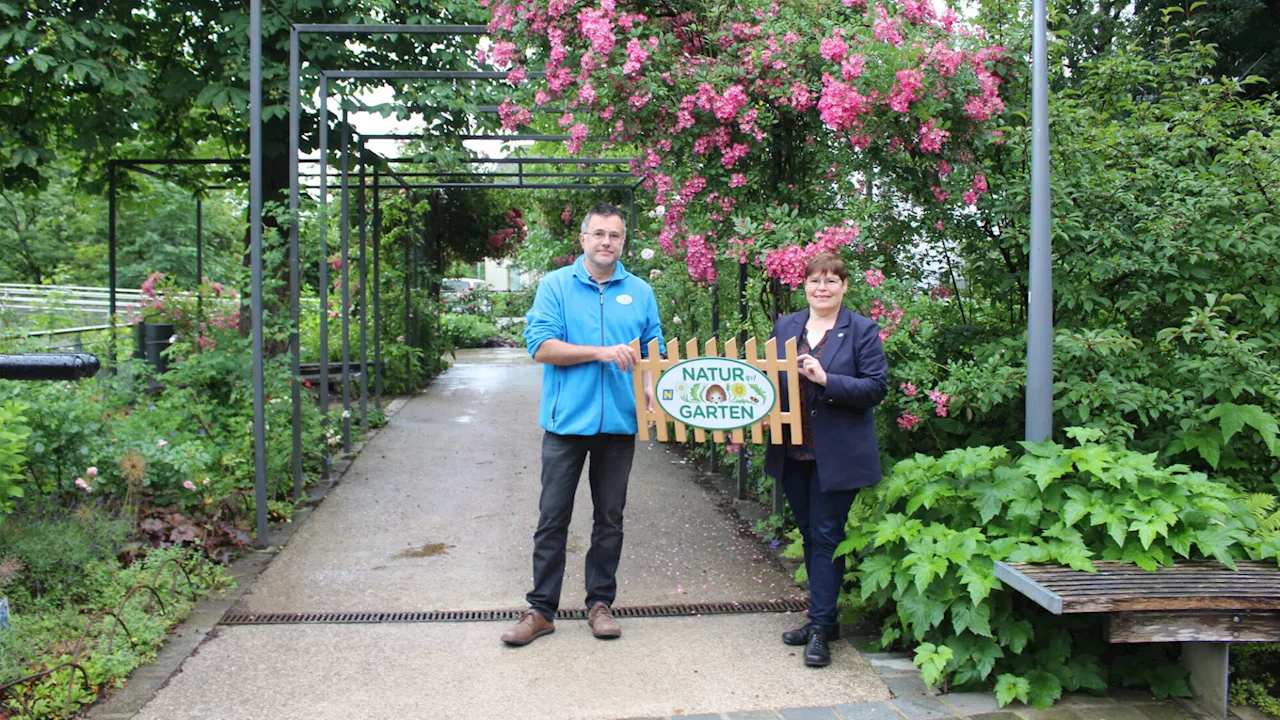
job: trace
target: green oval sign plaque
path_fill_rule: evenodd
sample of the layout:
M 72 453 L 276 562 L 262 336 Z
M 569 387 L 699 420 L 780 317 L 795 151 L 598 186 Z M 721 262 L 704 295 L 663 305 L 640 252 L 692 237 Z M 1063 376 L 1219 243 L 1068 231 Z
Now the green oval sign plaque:
M 777 392 L 766 374 L 746 362 L 728 358 L 706 357 L 686 360 L 673 365 L 660 376 L 655 387 L 656 400 L 665 412 L 673 418 L 691 427 L 714 431 L 727 431 L 749 426 L 766 418 L 776 402 Z

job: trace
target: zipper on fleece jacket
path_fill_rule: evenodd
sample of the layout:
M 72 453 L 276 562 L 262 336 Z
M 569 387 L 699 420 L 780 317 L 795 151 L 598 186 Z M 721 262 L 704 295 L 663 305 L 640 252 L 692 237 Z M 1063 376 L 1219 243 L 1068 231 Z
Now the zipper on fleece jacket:
M 599 289 L 601 346 L 605 345 L 606 336 L 605 325 L 605 285 L 597 283 Z M 606 399 L 605 376 L 606 369 L 604 363 L 600 363 L 601 412 L 598 433 L 603 431 L 604 416 L 606 410 L 605 405 Z

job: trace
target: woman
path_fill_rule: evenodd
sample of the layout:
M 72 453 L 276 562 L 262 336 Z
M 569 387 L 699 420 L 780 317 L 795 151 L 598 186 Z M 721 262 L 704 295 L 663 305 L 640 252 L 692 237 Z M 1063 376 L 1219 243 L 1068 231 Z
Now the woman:
M 834 255 L 823 253 L 811 258 L 806 269 L 805 292 L 809 309 L 778 318 L 772 333 L 781 347 L 790 337 L 797 340 L 800 393 L 799 404 L 803 435 L 801 444 L 790 444 L 790 431 L 784 435 L 785 445 L 768 445 L 764 471 L 781 483 L 802 535 L 810 592 L 809 624 L 783 634 L 784 644 L 805 646 L 804 663 L 818 668 L 830 664 L 829 641 L 839 637 L 837 600 L 844 572 L 844 558 L 833 559 L 834 550 L 844 540 L 846 519 L 858 489 L 879 483 L 881 475 L 873 411 L 886 395 L 887 362 L 876 323 L 843 307 L 843 297 L 849 284 L 846 264 Z

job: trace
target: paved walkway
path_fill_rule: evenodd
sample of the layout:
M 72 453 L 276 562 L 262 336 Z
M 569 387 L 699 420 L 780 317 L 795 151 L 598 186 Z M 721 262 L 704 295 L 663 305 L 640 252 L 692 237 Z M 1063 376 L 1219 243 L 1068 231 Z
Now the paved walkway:
M 155 667 L 139 671 L 121 696 L 94 709 L 93 718 L 175 720 L 190 718 L 282 719 L 419 718 L 465 720 L 608 720 L 671 717 L 740 720 L 877 720 L 964 717 L 1004 720 L 1033 717 L 1060 720 L 1171 720 L 1188 717 L 1174 706 L 1141 699 L 1078 698 L 1046 715 L 1025 708 L 997 713 L 990 694 L 929 696 L 905 656 L 860 654 L 845 640 L 834 644 L 834 665 L 818 670 L 803 667 L 797 648 L 782 646 L 778 634 L 804 622 L 802 615 L 750 614 L 624 620 L 623 639 L 596 641 L 583 621 L 559 621 L 556 632 L 524 648 L 508 648 L 497 639 L 507 623 L 482 622 L 352 625 L 213 626 L 232 600 L 209 604 L 192 618 Z M 531 537 L 536 524 L 540 431 L 535 424 L 541 371 L 521 349 L 460 352 L 457 363 L 425 392 L 405 403 L 363 448 L 322 504 L 304 520 L 276 555 L 251 556 L 243 563 L 248 583 L 232 610 L 247 613 L 367 612 L 518 609 L 530 584 Z M 678 456 L 657 443 L 639 446 L 631 481 L 618 606 L 769 600 L 803 595 L 774 557 L 725 508 L 724 498 L 702 483 Z M 570 536 L 563 608 L 581 607 L 584 557 L 590 534 L 590 499 L 583 480 Z M 180 668 L 170 677 L 163 658 Z

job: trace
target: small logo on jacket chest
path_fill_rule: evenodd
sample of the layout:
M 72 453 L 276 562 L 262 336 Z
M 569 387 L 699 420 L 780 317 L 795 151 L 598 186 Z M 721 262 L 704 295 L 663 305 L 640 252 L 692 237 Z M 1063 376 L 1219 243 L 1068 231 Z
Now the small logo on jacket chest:
M 616 297 L 616 301 L 620 304 L 625 305 L 629 305 L 633 303 L 633 297 L 628 294 L 621 294 Z

